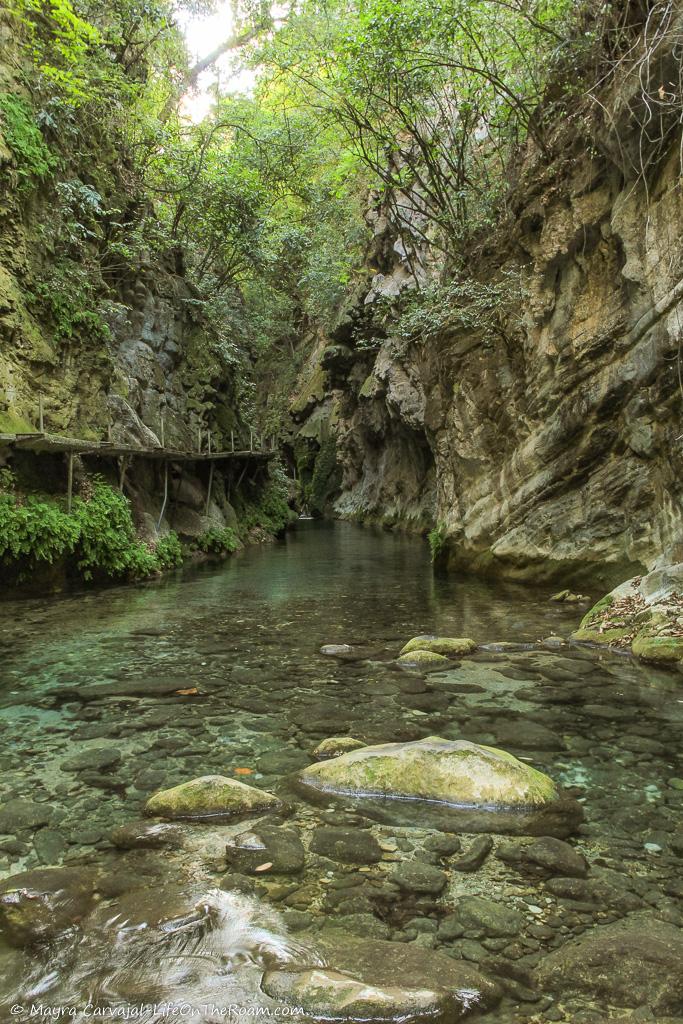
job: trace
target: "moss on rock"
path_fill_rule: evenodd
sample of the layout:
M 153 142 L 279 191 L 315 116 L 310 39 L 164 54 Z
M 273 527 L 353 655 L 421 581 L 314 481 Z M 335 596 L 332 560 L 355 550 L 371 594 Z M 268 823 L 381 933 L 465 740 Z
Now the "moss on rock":
M 145 813 L 149 816 L 156 816 L 174 820 L 178 819 L 201 820 L 220 818 L 225 819 L 235 819 L 259 812 L 272 810 L 280 806 L 280 801 L 270 793 L 219 775 L 211 775 L 198 778 L 164 791 L 160 791 L 149 798 L 145 806 Z
M 683 636 L 653 635 L 646 630 L 642 630 L 634 639 L 632 645 L 632 653 L 637 657 L 649 662 L 658 663 L 670 663 L 683 662 Z
M 401 650 L 401 655 L 422 651 L 430 652 L 447 657 L 459 657 L 472 653 L 477 647 L 476 642 L 470 638 L 463 638 L 428 636 L 419 636 L 410 640 Z
M 435 736 L 421 740 L 368 746 L 322 763 L 309 766 L 299 774 L 302 784 L 330 794 L 421 799 L 461 807 L 530 807 L 546 805 L 559 797 L 558 789 L 550 778 L 504 751 L 462 740 L 450 741 Z
M 397 660 L 397 664 L 408 667 L 427 668 L 436 668 L 448 665 L 449 658 L 434 652 L 422 650 L 416 650 L 409 653 L 401 654 Z

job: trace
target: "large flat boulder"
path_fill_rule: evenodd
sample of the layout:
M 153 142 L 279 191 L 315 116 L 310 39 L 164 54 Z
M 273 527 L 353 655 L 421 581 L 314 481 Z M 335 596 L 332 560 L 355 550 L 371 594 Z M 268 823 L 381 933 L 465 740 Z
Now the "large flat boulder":
M 201 777 L 157 793 L 149 798 L 145 806 L 145 815 L 174 820 L 204 820 L 215 819 L 232 820 L 281 807 L 280 801 L 270 793 L 229 778 L 217 775 Z
M 300 777 L 305 784 L 329 793 L 380 795 L 399 798 L 418 798 L 462 806 L 487 806 L 526 807 L 543 805 L 557 798 L 558 792 L 554 782 L 547 776 L 501 750 L 464 741 L 429 737 L 420 740 L 363 747 L 326 762 L 312 765 L 302 771 Z
M 420 820 L 430 810 L 448 810 L 453 828 L 477 832 L 510 832 L 523 834 L 567 836 L 582 818 L 581 805 L 564 797 L 552 779 L 502 750 L 465 741 L 429 737 L 421 740 L 368 746 L 305 768 L 297 778 L 303 792 L 346 798 L 368 805 L 379 798 L 386 809 L 388 803 L 403 804 L 402 817 L 406 817 L 406 804 L 416 818 L 415 802 L 420 803 Z

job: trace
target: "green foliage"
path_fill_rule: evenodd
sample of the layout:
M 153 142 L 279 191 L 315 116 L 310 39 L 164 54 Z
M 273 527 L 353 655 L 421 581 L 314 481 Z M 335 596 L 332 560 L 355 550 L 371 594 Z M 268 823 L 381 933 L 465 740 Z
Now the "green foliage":
M 348 147 L 370 171 L 400 234 L 407 261 L 418 276 L 421 247 L 433 247 L 457 262 L 464 240 L 490 227 L 499 216 L 517 168 L 519 148 L 530 136 L 541 149 L 545 144 L 542 101 L 551 76 L 558 72 L 563 45 L 581 34 L 581 7 L 570 0 L 551 0 L 534 4 L 505 0 L 365 0 L 361 2 L 305 0 L 280 32 L 266 43 L 259 57 L 279 84 L 285 78 L 299 106 L 310 106 L 324 125 L 336 125 Z
M 143 543 L 136 536 L 129 503 L 125 497 L 105 483 L 96 481 L 88 498 L 75 497 L 71 515 L 63 508 L 63 502 L 37 496 L 20 497 L 10 493 L 0 493 L 0 563 L 18 569 L 22 578 L 42 563 L 52 563 L 63 556 L 72 559 L 83 580 L 91 580 L 96 576 L 115 578 L 139 579 L 182 564 L 182 551 L 177 535 L 171 534 L 159 540 L 154 548 Z
M 257 527 L 275 536 L 281 533 L 296 516 L 288 503 L 288 480 L 281 465 L 277 464 L 271 467 L 269 476 L 255 500 L 245 502 L 239 517 L 241 530 L 246 534 Z
M 451 331 L 464 330 L 470 333 L 479 333 L 483 340 L 488 341 L 498 335 L 505 337 L 511 323 L 520 324 L 523 307 L 524 291 L 518 274 L 501 274 L 498 279 L 484 282 L 469 277 L 455 280 L 443 285 L 435 284 L 419 292 L 411 292 L 404 300 L 402 312 L 391 326 L 392 335 L 407 341 L 421 340 L 425 342 Z
M 66 259 L 54 261 L 44 277 L 35 282 L 33 289 L 33 298 L 40 306 L 43 317 L 52 325 L 56 339 L 66 342 L 74 338 L 88 339 L 97 343 L 106 343 L 110 338 L 110 330 L 102 314 L 102 302 L 98 297 L 95 284 L 87 268 L 75 261 Z
M 435 527 L 428 535 L 428 540 L 430 548 L 432 563 L 437 563 L 446 550 L 447 542 L 447 529 L 444 523 L 437 523 Z
M 196 543 L 198 549 L 206 553 L 211 553 L 218 554 L 235 552 L 239 545 L 239 541 L 235 531 L 229 527 L 220 528 L 212 527 L 197 538 Z
M 80 528 L 77 553 L 77 564 L 85 579 L 90 579 L 96 571 L 112 577 L 125 576 L 132 568 L 135 575 L 143 575 L 153 571 L 154 559 L 153 553 L 137 540 L 128 501 L 122 494 L 101 482 L 94 486 L 92 496 L 86 500 L 78 498 L 74 501 L 74 517 Z
M 171 532 L 158 540 L 153 553 L 158 567 L 162 572 L 180 566 L 183 561 L 183 550 L 178 536 L 175 532 Z
M 16 170 L 21 190 L 25 191 L 51 174 L 56 166 L 56 158 L 45 142 L 29 103 L 18 95 L 11 93 L 0 93 L 0 130 L 13 154 L 17 165 Z
M 10 494 L 0 494 L 0 560 L 5 564 L 16 562 L 25 562 L 30 570 L 37 562 L 53 563 L 61 555 L 74 552 L 80 533 L 79 525 L 72 516 L 68 516 L 57 504 L 35 497 L 29 497 L 22 501 Z
M 316 458 L 310 486 L 310 506 L 312 512 L 323 513 L 330 498 L 331 493 L 335 490 L 338 484 L 338 471 L 336 452 L 336 442 L 335 437 L 331 435 L 322 444 Z
M 12 492 L 16 485 L 16 477 L 13 471 L 7 467 L 0 468 L 0 492 Z

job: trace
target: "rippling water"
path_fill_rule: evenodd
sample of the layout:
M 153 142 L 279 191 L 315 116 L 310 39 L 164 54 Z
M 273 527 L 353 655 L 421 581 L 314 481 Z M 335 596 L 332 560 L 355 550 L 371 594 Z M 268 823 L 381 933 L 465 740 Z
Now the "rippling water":
M 410 536 L 314 522 L 299 525 L 282 543 L 246 550 L 224 564 L 191 569 L 158 583 L 0 605 L 1 710 L 0 869 L 2 877 L 41 866 L 62 865 L 99 873 L 97 905 L 48 952 L 0 949 L 1 994 L 7 1001 L 39 992 L 46 1005 L 80 1004 L 95 992 L 98 1005 L 133 1006 L 154 994 L 197 997 L 202 985 L 248 1005 L 269 1000 L 258 993 L 264 950 L 248 953 L 240 970 L 226 960 L 197 979 L 197 957 L 179 962 L 164 952 L 170 922 L 196 922 L 195 904 L 224 874 L 224 839 L 248 826 L 195 827 L 183 851 L 115 850 L 109 838 L 114 827 L 139 818 L 151 791 L 214 772 L 274 790 L 312 760 L 311 751 L 325 736 L 348 734 L 372 743 L 437 735 L 498 744 L 546 771 L 584 802 L 587 820 L 577 841 L 614 895 L 600 903 L 557 897 L 541 880 L 517 875 L 491 854 L 482 870 L 454 875 L 440 900 L 385 887 L 386 874 L 405 856 L 448 867 L 447 859 L 424 851 L 427 822 L 376 826 L 353 808 L 342 817 L 346 827 L 373 831 L 386 848 L 380 865 L 358 867 L 310 855 L 302 876 L 259 879 L 254 897 L 272 934 L 288 928 L 312 947 L 322 924 L 342 926 L 355 934 L 412 943 L 500 974 L 501 958 L 517 965 L 518 985 L 535 999 L 515 1000 L 513 983 L 490 1020 L 589 1020 L 600 1007 L 590 995 L 570 991 L 558 1000 L 532 988 L 528 980 L 545 953 L 601 922 L 618 920 L 633 908 L 652 908 L 678 926 L 680 919 L 680 865 L 674 844 L 683 788 L 679 756 L 683 695 L 679 676 L 639 666 L 625 657 L 569 647 L 479 652 L 448 672 L 422 676 L 398 671 L 392 662 L 405 640 L 422 632 L 472 637 L 482 644 L 536 642 L 574 629 L 581 609 L 549 602 L 551 590 L 433 576 L 425 542 Z M 486 936 L 439 939 L 438 924 L 461 894 L 490 897 L 523 913 L 529 926 L 514 940 Z M 339 821 L 340 810 L 309 806 L 298 798 L 288 823 L 307 840 L 313 829 Z M 323 657 L 318 649 L 333 642 L 359 648 L 353 661 Z M 167 967 L 149 972 L 149 949 Z M 266 908 L 275 906 L 282 916 L 274 923 Z

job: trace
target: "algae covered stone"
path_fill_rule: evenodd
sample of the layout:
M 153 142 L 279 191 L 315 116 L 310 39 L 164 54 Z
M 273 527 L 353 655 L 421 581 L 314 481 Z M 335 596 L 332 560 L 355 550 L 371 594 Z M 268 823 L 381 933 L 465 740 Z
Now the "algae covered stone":
M 421 799 L 459 806 L 535 807 L 550 803 L 559 797 L 557 787 L 550 778 L 504 751 L 462 740 L 453 741 L 434 737 L 419 740 L 368 746 L 322 763 L 309 766 L 300 773 L 301 782 L 320 791 L 335 794 L 378 796 Z
M 320 760 L 324 760 L 339 756 L 350 751 L 362 748 L 365 744 L 361 741 L 349 736 L 342 736 L 340 737 L 329 737 L 321 741 L 313 751 L 313 756 Z
M 469 654 L 476 650 L 477 645 L 475 641 L 469 638 L 442 637 L 425 635 L 412 638 L 401 650 L 401 656 L 414 653 L 418 651 L 424 651 L 450 658 L 455 658 Z
M 403 666 L 422 668 L 437 668 L 447 666 L 449 659 L 446 657 L 437 653 L 423 650 L 415 650 L 415 651 L 400 655 L 396 663 Z
M 230 819 L 243 817 L 251 814 L 274 809 L 280 806 L 280 801 L 270 793 L 219 775 L 211 775 L 198 778 L 164 791 L 159 792 L 150 797 L 145 806 L 146 815 L 172 819 L 186 819 L 203 820 L 215 818 Z

